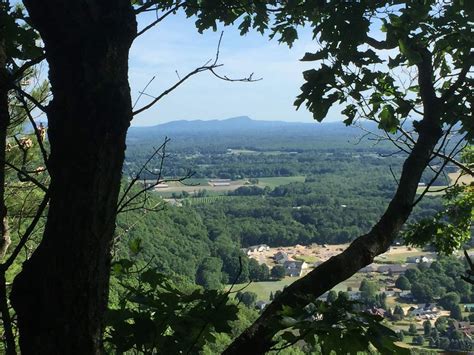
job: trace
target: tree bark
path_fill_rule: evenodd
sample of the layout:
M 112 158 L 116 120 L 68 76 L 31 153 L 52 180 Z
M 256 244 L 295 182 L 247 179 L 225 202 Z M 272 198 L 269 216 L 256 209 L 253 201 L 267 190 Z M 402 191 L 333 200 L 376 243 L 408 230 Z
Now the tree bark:
M 101 353 L 103 318 L 107 303 L 110 262 L 110 248 L 115 226 L 116 206 L 120 185 L 126 134 L 132 115 L 130 92 L 128 81 L 128 52 L 136 32 L 136 20 L 129 0 L 104 1 L 74 0 L 25 0 L 24 3 L 31 17 L 34 27 L 39 31 L 44 42 L 53 99 L 47 108 L 48 122 L 48 133 L 51 150 L 48 167 L 51 178 L 49 211 L 42 241 L 30 259 L 26 261 L 21 272 L 14 280 L 11 298 L 12 304 L 17 313 L 22 354 L 96 354 Z
M 372 263 L 375 257 L 387 251 L 411 213 L 418 185 L 423 172 L 428 165 L 433 152 L 443 133 L 440 121 L 440 100 L 436 97 L 432 80 L 433 76 L 430 52 L 426 50 L 420 52 L 424 60 L 418 65 L 420 93 L 424 108 L 424 117 L 420 124 L 418 140 L 404 163 L 398 188 L 387 209 L 377 224 L 366 234 L 357 238 L 345 251 L 336 256 L 329 259 L 304 277 L 296 281 L 289 286 L 267 307 L 259 318 L 235 340 L 226 350 L 223 354 L 263 354 L 271 348 L 274 343 L 271 338 L 280 330 L 278 315 L 284 305 L 292 307 L 302 307 L 308 303 L 307 296 L 317 298 L 354 274 L 363 267 Z

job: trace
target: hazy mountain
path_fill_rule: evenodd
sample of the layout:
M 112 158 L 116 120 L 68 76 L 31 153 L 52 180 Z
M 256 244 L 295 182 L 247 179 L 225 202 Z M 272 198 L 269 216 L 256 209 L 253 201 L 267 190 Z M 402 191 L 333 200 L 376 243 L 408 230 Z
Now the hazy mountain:
M 246 116 L 240 116 L 221 120 L 184 120 L 174 121 L 158 125 L 145 127 L 131 127 L 129 130 L 129 140 L 140 137 L 161 136 L 196 135 L 211 134 L 233 135 L 240 134 L 250 135 L 281 134 L 306 134 L 313 135 L 333 133 L 337 133 L 348 134 L 350 130 L 342 122 L 324 123 L 311 122 L 309 123 L 299 123 L 279 121 L 268 121 L 254 120 Z
M 134 149 L 146 149 L 160 145 L 165 136 L 172 139 L 171 148 L 189 151 L 201 150 L 204 146 L 208 150 L 221 151 L 228 148 L 241 148 L 257 150 L 288 150 L 293 151 L 304 148 L 331 149 L 337 146 L 343 146 L 353 150 L 353 145 L 364 132 L 358 128 L 345 126 L 343 122 L 333 122 L 319 123 L 315 121 L 306 123 L 275 121 L 266 121 L 254 120 L 245 116 L 241 116 L 220 120 L 181 120 L 148 127 L 131 127 L 128 132 L 127 143 L 129 152 Z M 376 123 L 364 123 L 365 128 L 376 129 Z

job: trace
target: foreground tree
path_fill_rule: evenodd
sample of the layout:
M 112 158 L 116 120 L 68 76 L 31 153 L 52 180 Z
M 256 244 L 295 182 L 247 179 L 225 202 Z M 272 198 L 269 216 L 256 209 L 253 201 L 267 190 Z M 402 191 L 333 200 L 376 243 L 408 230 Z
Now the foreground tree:
M 44 57 L 41 49 L 35 53 L 38 57 L 31 60 L 30 66 L 46 58 L 48 62 L 52 99 L 47 106 L 35 101 L 33 97 L 21 93 L 22 100 L 35 103 L 48 117 L 48 134 L 51 151 L 44 161 L 51 178 L 49 186 L 44 188 L 46 197 L 40 207 L 42 212 L 49 200 L 47 220 L 42 240 L 32 256 L 24 264 L 21 273 L 15 278 L 10 298 L 17 316 L 22 354 L 93 354 L 101 352 L 104 313 L 107 307 L 112 243 L 114 234 L 116 216 L 135 196 L 119 198 L 126 133 L 133 116 L 146 110 L 193 75 L 207 71 L 224 80 L 231 80 L 216 73 L 219 50 L 213 60 L 183 76 L 179 81 L 143 107 L 133 112 L 128 81 L 128 54 L 133 40 L 174 12 L 182 3 L 171 1 L 160 2 L 158 11 L 162 12 L 157 20 L 137 33 L 136 15 L 150 9 L 141 2 L 122 0 L 113 2 L 77 0 L 66 3 L 54 0 L 45 2 L 35 0 L 23 1 L 30 17 L 16 18 L 8 0 L 1 0 L 0 5 L 0 102 L 2 154 L 5 150 L 5 130 L 9 123 L 7 94 L 19 91 L 17 82 L 23 69 L 11 70 L 17 63 L 16 51 L 9 53 L 4 50 L 5 44 L 16 43 L 19 49 L 26 51 L 30 47 L 23 41 L 8 41 L 4 39 L 26 39 L 22 28 L 31 26 L 38 31 L 44 44 Z M 2 231 L 2 245 L 9 244 L 8 235 Z M 0 204 L 1 218 L 5 217 L 6 209 Z M 9 314 L 5 303 L 2 316 Z M 15 341 L 8 349 L 13 353 Z M 6 292 L 2 291 L 0 295 L 6 300 Z M 19 244 L 17 254 L 25 244 Z M 1 230 L 7 230 L 4 223 Z
M 51 179 L 49 190 L 50 206 L 43 239 L 33 256 L 24 264 L 23 270 L 14 283 L 11 298 L 18 317 L 20 332 L 20 345 L 23 353 L 64 354 L 90 354 L 99 352 L 102 337 L 103 315 L 106 308 L 110 262 L 110 247 L 115 224 L 115 215 L 125 148 L 125 137 L 132 115 L 130 92 L 127 79 L 128 71 L 128 52 L 136 31 L 135 15 L 127 0 L 110 3 L 98 2 L 91 4 L 81 1 L 68 2 L 67 7 L 61 1 L 24 1 L 32 21 L 41 35 L 49 65 L 49 76 L 53 98 L 47 109 L 51 150 L 48 166 Z
M 357 272 L 360 268 L 373 262 L 374 257 L 386 251 L 398 235 L 414 207 L 428 190 L 417 197 L 418 184 L 425 168 L 434 169 L 437 177 L 449 161 L 467 173 L 474 174 L 470 168 L 456 160 L 458 154 L 473 137 L 472 114 L 473 79 L 470 73 L 474 60 L 472 50 L 474 41 L 470 24 L 474 16 L 472 5 L 462 1 L 445 2 L 432 0 L 421 2 L 390 1 L 376 2 L 292 2 L 273 9 L 276 24 L 272 27 L 273 35 L 281 34 L 281 41 L 291 43 L 297 36 L 297 26 L 310 22 L 314 27 L 314 38 L 321 48 L 315 53 L 307 53 L 302 60 L 318 62 L 318 68 L 304 72 L 305 83 L 295 103 L 298 107 L 304 103 L 318 121 L 323 120 L 334 103 L 345 105 L 342 113 L 347 116 L 346 124 L 352 124 L 361 118 L 377 122 L 383 133 L 379 138 L 391 140 L 399 150 L 407 154 L 395 194 L 378 223 L 366 234 L 357 238 L 345 251 L 322 264 L 306 276 L 290 285 L 265 310 L 258 320 L 227 348 L 226 354 L 263 353 L 271 348 L 274 342 L 273 336 L 285 326 L 278 322 L 284 309 L 305 307 L 308 303 L 308 297 L 317 297 Z M 267 26 L 268 17 L 262 17 L 263 9 L 254 18 L 247 16 L 241 26 L 244 31 L 251 26 Z M 372 29 L 375 25 L 381 27 L 382 33 L 374 34 Z M 456 143 L 449 144 L 454 131 Z M 437 170 L 433 167 L 437 159 Z

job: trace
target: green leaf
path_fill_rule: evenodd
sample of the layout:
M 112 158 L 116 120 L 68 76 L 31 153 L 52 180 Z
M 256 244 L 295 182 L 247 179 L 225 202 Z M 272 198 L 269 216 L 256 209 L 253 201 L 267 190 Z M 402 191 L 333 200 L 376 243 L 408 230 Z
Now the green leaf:
M 399 39 L 398 42 L 400 51 L 407 59 L 410 65 L 415 65 L 421 62 L 422 61 L 422 57 L 421 56 L 417 51 L 413 50 L 405 40 Z
M 354 104 L 350 104 L 346 106 L 346 108 L 341 112 L 348 118 L 343 121 L 347 126 L 348 126 L 352 124 L 355 118 L 357 111 L 357 109 L 355 105 Z
M 379 128 L 380 128 L 388 132 L 393 133 L 392 134 L 397 132 L 399 122 L 397 118 L 395 116 L 394 108 L 390 105 L 385 105 L 382 110 L 379 116 Z
M 142 240 L 139 238 L 136 238 L 129 240 L 128 245 L 130 250 L 133 254 L 137 254 L 143 249 L 142 246 Z
M 304 54 L 303 58 L 300 59 L 300 61 L 315 61 L 325 59 L 328 57 L 328 51 L 326 50 L 322 50 L 315 53 L 311 53 L 307 52 Z

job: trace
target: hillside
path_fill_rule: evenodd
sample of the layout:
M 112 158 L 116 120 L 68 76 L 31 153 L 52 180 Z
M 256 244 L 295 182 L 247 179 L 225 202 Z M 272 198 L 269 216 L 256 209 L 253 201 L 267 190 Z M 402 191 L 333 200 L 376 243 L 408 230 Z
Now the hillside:
M 195 143 L 206 145 L 212 143 L 208 141 L 209 135 L 219 139 L 225 138 L 230 143 L 235 145 L 239 142 L 254 139 L 258 139 L 264 142 L 279 140 L 295 140 L 299 138 L 316 139 L 321 139 L 325 137 L 333 136 L 344 137 L 349 139 L 361 134 L 361 131 L 357 129 L 349 129 L 341 122 L 323 123 L 311 122 L 307 123 L 274 121 L 265 121 L 255 120 L 245 116 L 241 116 L 219 120 L 185 120 L 175 121 L 153 126 L 145 127 L 131 127 L 128 133 L 127 140 L 129 144 L 140 144 L 156 140 L 160 140 L 166 137 L 170 137 L 180 143 L 184 139 L 191 139 Z

